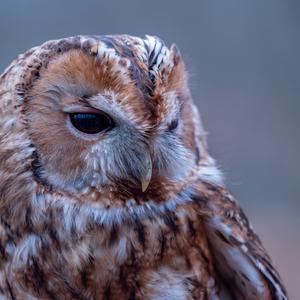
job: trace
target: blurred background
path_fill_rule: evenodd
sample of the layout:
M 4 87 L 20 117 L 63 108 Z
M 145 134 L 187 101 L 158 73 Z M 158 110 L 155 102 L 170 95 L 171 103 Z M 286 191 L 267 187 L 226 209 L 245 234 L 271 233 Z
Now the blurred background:
M 0 65 L 1 73 L 16 55 L 47 40 L 80 34 L 101 34 L 124 33 L 141 36 L 148 34 L 158 35 L 168 44 L 175 42 L 181 50 L 190 72 L 190 83 L 194 99 L 200 109 L 205 127 L 209 134 L 208 139 L 211 152 L 218 162 L 225 174 L 228 185 L 247 213 L 268 250 L 286 285 L 291 299 L 299 299 L 300 271 L 300 204 L 299 200 L 300 188 L 300 133 L 300 0 L 237 0 L 153 1 L 135 0 L 120 1 L 112 0 L 108 1 L 92 0 L 50 1 L 30 0 L 24 1 L 2 0 L 0 4 Z

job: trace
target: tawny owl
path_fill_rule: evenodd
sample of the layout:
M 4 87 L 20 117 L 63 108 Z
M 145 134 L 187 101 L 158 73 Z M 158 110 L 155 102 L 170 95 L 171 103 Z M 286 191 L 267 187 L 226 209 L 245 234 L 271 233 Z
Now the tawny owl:
M 19 56 L 2 74 L 0 83 L 0 299 L 137 299 L 154 300 L 221 299 L 220 292 L 224 287 L 237 299 L 288 299 L 284 287 L 265 250 L 240 207 L 223 184 L 221 175 L 208 153 L 203 129 L 188 87 L 185 66 L 176 45 L 168 49 L 159 38 L 148 36 L 144 39 L 123 35 L 113 36 L 79 36 L 48 42 Z

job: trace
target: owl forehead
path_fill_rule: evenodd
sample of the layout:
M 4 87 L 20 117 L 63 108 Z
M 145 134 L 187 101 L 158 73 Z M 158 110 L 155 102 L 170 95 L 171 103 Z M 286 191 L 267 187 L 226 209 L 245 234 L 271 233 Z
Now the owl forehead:
M 48 66 L 49 62 L 54 59 L 57 55 L 68 52 L 72 50 L 80 50 L 88 55 L 93 56 L 106 63 L 106 67 L 110 68 L 111 71 L 116 73 L 126 81 L 126 75 L 132 80 L 136 80 L 136 85 L 146 88 L 151 88 L 152 77 L 172 68 L 173 64 L 173 56 L 169 50 L 160 39 L 147 35 L 145 39 L 124 35 L 115 35 L 111 36 L 77 36 L 56 40 L 49 41 L 37 47 L 35 47 L 20 55 L 4 72 L 1 76 L 15 78 L 10 83 L 10 87 L 19 91 L 25 91 L 39 76 L 40 70 Z

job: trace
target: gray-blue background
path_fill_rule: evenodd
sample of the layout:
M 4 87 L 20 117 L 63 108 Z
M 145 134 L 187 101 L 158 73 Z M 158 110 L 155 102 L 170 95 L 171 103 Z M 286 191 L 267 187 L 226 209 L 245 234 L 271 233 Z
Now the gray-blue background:
M 16 55 L 47 40 L 78 34 L 126 33 L 135 35 L 154 34 L 163 38 L 168 44 L 176 42 L 184 56 L 190 72 L 190 82 L 194 98 L 202 114 L 206 129 L 209 133 L 209 143 L 211 151 L 224 171 L 228 185 L 242 204 L 281 273 L 292 299 L 299 299 L 298 293 L 300 280 L 300 205 L 299 201 L 300 183 L 300 138 L 299 134 L 300 124 L 300 0 L 226 0 L 205 0 L 185 1 L 165 0 L 145 1 L 141 0 L 113 1 L 81 1 L 1 0 L 0 5 L 0 66 L 1 72 Z

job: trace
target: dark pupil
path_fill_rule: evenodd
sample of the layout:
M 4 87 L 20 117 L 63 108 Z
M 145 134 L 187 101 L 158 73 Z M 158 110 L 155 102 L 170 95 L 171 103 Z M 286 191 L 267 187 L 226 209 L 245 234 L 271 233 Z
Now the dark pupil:
M 103 114 L 85 113 L 72 113 L 74 114 L 70 114 L 71 121 L 74 127 L 80 131 L 85 132 L 83 133 L 94 134 L 106 130 L 112 127 L 112 123 L 111 119 L 107 116 Z
M 179 123 L 178 119 L 173 120 L 169 125 L 168 128 L 169 131 L 173 131 L 178 127 L 178 123 Z

